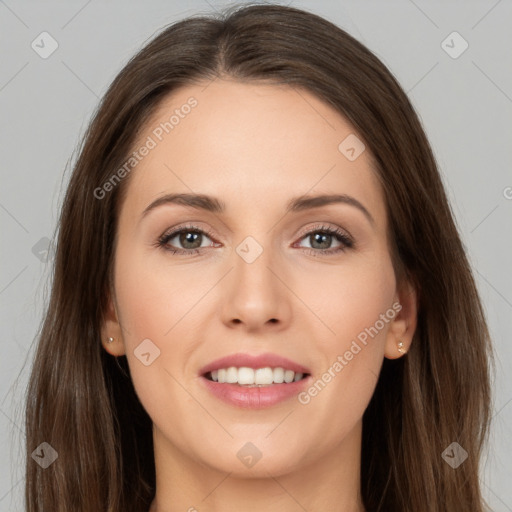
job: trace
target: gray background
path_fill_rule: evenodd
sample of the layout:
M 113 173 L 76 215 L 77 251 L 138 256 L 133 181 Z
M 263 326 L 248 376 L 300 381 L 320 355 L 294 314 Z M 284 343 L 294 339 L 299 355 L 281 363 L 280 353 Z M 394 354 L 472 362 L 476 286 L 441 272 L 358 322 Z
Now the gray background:
M 193 14 L 222 8 L 227 2 L 197 0 L 193 2 L 163 1 L 133 2 L 89 0 L 55 2 L 0 0 L 0 51 L 1 165 L 0 216 L 2 241 L 0 281 L 1 322 L 0 393 L 0 511 L 22 511 L 23 475 L 23 396 L 34 348 L 34 338 L 42 317 L 50 273 L 51 253 L 44 252 L 52 236 L 64 187 L 70 174 L 66 167 L 98 101 L 122 66 L 145 41 L 167 24 Z M 294 1 L 286 3 L 313 11 L 342 26 L 377 54 L 397 77 L 417 109 L 436 154 L 456 219 L 471 261 L 487 314 L 497 353 L 493 431 L 482 475 L 483 491 L 495 511 L 512 511 L 512 385 L 512 345 L 509 338 L 512 327 L 512 187 L 512 122 L 512 2 L 508 0 L 431 2 L 417 0 L 385 1 Z M 45 30 L 59 43 L 56 51 L 44 60 L 30 45 Z M 465 52 L 453 59 L 441 44 L 455 30 L 470 44 Z M 462 40 L 451 37 L 447 41 L 452 53 L 462 50 Z

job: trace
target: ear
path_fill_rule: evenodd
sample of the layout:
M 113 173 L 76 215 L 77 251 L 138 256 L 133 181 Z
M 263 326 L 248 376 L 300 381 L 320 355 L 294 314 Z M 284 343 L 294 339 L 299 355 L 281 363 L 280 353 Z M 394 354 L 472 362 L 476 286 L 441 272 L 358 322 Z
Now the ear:
M 398 288 L 394 299 L 393 308 L 397 313 L 394 318 L 390 323 L 386 338 L 384 355 L 389 359 L 395 359 L 401 357 L 409 350 L 417 324 L 418 302 L 418 292 L 411 282 L 407 280 Z M 398 351 L 400 342 L 403 342 L 403 352 Z
M 122 334 L 122 330 L 118 319 L 118 315 L 113 296 L 113 294 L 110 294 L 107 307 L 100 330 L 101 334 L 101 342 L 105 350 L 110 354 L 117 357 L 126 354 Z M 108 342 L 109 338 L 113 338 L 113 342 Z

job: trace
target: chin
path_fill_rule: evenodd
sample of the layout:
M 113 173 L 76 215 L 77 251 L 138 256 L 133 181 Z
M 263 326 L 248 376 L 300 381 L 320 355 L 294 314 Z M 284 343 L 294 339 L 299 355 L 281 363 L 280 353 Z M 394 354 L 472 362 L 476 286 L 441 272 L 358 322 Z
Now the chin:
M 282 445 L 280 453 L 278 447 L 272 449 L 268 448 L 258 448 L 258 442 L 256 438 L 254 441 L 240 442 L 236 443 L 236 447 L 223 450 L 222 456 L 215 454 L 203 460 L 206 465 L 218 471 L 231 474 L 230 477 L 249 478 L 269 478 L 269 476 L 275 477 L 287 474 L 297 469 L 300 464 L 300 458 L 295 450 L 293 452 L 293 446 L 288 445 L 284 451 Z

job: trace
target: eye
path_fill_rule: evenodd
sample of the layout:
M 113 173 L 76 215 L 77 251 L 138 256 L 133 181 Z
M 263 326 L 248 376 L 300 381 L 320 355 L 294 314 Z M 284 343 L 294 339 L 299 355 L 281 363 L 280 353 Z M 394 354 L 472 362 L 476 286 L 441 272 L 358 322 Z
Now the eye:
M 204 245 L 205 238 L 213 239 L 213 235 L 208 231 L 193 225 L 189 225 L 176 228 L 169 232 L 164 233 L 157 241 L 155 245 L 174 254 L 181 254 L 185 255 L 198 254 L 206 247 L 219 246 L 216 242 Z M 354 243 L 350 236 L 340 229 L 322 225 L 303 234 L 300 240 L 308 239 L 311 242 L 309 247 L 298 246 L 305 248 L 308 253 L 317 257 L 318 253 L 329 255 L 335 254 L 353 247 Z M 341 245 L 334 248 L 330 247 L 335 240 Z M 178 243 L 182 247 L 175 247 Z
M 314 255 L 323 254 L 335 254 L 353 247 L 355 242 L 344 232 L 340 229 L 327 226 L 320 226 L 307 232 L 300 240 L 306 239 L 310 241 L 310 246 L 307 251 L 309 253 Z M 333 241 L 339 241 L 340 246 L 335 248 L 330 247 Z
M 201 248 L 212 246 L 212 244 L 202 245 L 203 238 L 210 238 L 212 235 L 206 230 L 204 230 L 193 225 L 188 225 L 177 228 L 170 232 L 164 233 L 158 240 L 156 245 L 175 254 L 195 254 L 199 253 Z M 181 244 L 182 248 L 173 247 L 177 244 Z

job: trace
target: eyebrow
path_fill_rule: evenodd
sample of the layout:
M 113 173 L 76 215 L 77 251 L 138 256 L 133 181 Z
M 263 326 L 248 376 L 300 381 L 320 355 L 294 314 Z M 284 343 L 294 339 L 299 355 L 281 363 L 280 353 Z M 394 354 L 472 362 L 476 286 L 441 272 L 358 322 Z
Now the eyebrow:
M 363 204 L 353 197 L 345 194 L 324 194 L 322 195 L 307 196 L 305 195 L 293 198 L 289 201 L 286 207 L 285 213 L 298 212 L 333 204 L 346 204 L 354 207 L 360 210 L 374 227 L 375 225 L 375 220 L 367 209 Z M 165 195 L 157 199 L 147 206 L 141 216 L 144 217 L 152 210 L 160 206 L 167 204 L 176 204 L 191 207 L 197 209 L 220 214 L 226 211 L 226 204 L 217 198 L 203 194 L 181 193 L 174 193 Z

